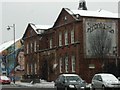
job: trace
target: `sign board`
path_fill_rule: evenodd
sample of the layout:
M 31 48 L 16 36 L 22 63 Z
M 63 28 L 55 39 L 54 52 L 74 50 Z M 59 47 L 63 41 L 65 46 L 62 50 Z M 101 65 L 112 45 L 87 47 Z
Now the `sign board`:
M 86 18 L 88 19 L 84 19 L 84 39 L 85 49 L 84 47 L 85 51 L 86 57 L 92 57 L 92 58 L 96 57 L 94 58 L 99 57 L 114 56 L 115 56 L 115 53 L 117 53 L 118 44 L 117 46 L 118 32 L 117 22 L 116 20 L 108 19 L 104 19 L 90 18 Z

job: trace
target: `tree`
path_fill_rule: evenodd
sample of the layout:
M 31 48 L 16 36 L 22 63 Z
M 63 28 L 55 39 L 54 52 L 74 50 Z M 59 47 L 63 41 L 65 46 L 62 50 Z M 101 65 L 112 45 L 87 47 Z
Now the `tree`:
M 89 41 L 89 46 L 91 54 L 91 56 L 95 57 L 99 57 L 102 58 L 106 56 L 108 54 L 109 54 L 111 47 L 112 39 L 110 38 L 112 38 L 108 31 L 109 30 L 101 29 L 97 29 L 99 30 L 95 30 L 94 33 L 90 34 L 89 33 L 88 43 Z

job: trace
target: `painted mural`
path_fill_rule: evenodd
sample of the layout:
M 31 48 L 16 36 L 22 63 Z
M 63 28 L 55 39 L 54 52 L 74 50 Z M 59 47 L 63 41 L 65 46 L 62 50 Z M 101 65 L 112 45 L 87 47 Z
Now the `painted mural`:
M 15 58 L 14 55 L 14 51 L 13 53 L 14 49 L 14 44 L 13 43 L 4 50 L 2 52 L 2 57 L 3 55 L 1 66 L 4 67 L 4 69 L 5 70 L 1 70 L 7 72 L 4 74 L 11 76 L 14 74 L 14 70 L 17 78 L 18 77 L 20 76 L 20 78 L 24 71 L 24 52 L 22 48 L 21 40 L 17 40 L 19 41 L 16 41 L 15 46 Z M 5 63 L 4 66 L 3 66 L 2 62 L 3 63 Z M 5 52 L 7 53 L 4 53 Z
M 117 46 L 118 48 L 117 41 L 117 21 L 113 20 L 103 19 L 99 19 L 87 18 L 89 19 L 84 19 L 85 27 L 84 25 L 85 32 L 84 39 L 85 37 L 84 41 L 85 39 L 84 43 L 85 41 L 85 51 L 86 51 L 85 53 L 87 57 L 100 57 L 115 56 L 117 53 Z
M 17 57 L 17 64 L 15 68 L 15 71 L 17 72 L 21 71 L 24 71 L 25 67 L 24 68 L 25 61 L 24 52 L 25 51 L 21 50 L 16 54 L 18 54 Z

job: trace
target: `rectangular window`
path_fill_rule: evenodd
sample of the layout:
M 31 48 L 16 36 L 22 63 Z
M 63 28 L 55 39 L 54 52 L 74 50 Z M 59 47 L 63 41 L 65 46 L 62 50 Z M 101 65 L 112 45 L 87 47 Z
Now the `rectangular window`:
M 31 48 L 31 52 L 32 54 L 33 45 L 31 42 L 31 46 L 30 50 Z
M 27 48 L 26 52 L 28 55 L 29 51 L 29 44 L 27 44 L 27 46 L 26 50 Z
M 72 72 L 75 72 L 75 63 L 76 65 L 75 60 L 75 56 L 72 56 L 71 58 L 72 68 Z
M 33 69 L 33 64 L 31 64 L 31 74 L 34 74 Z
M 62 46 L 62 33 L 60 31 L 59 36 L 59 46 Z
M 62 58 L 60 58 L 59 63 L 60 74 L 61 72 L 62 74 Z
M 27 64 L 27 74 L 29 75 L 30 74 L 29 71 L 29 64 Z
M 34 45 L 34 52 L 36 52 L 36 47 L 37 45 L 35 40 Z
M 37 55 L 37 71 L 39 71 L 39 66 L 40 68 L 39 63 L 39 52 Z
M 37 74 L 37 63 L 35 63 L 35 74 Z
M 50 44 L 50 48 L 52 48 L 52 38 L 51 37 L 49 42 Z
M 71 30 L 71 43 L 73 44 L 75 39 L 73 38 L 75 38 L 74 35 L 74 30 Z
M 66 74 L 68 71 L 68 67 L 69 69 L 68 64 L 68 56 L 66 56 L 65 59 L 65 68 Z
M 68 32 L 66 30 L 65 35 L 65 45 L 68 45 Z

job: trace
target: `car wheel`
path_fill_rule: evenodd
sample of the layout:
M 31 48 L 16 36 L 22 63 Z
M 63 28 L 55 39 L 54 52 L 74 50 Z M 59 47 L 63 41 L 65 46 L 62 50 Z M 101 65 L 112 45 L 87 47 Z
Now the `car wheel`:
M 92 90 L 96 90 L 95 89 L 93 85 L 91 86 Z
M 68 90 L 67 86 L 66 88 L 65 86 L 64 90 Z
M 56 86 L 57 90 L 61 90 L 61 89 L 57 87 Z
M 93 88 L 92 86 L 92 90 L 95 90 L 94 86 Z
M 103 84 L 102 89 L 103 90 L 105 90 L 105 86 Z

